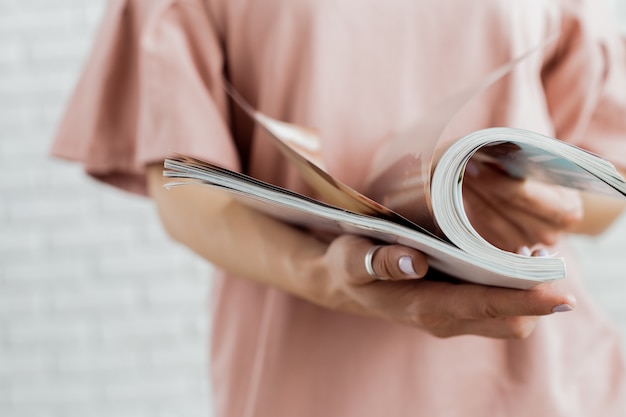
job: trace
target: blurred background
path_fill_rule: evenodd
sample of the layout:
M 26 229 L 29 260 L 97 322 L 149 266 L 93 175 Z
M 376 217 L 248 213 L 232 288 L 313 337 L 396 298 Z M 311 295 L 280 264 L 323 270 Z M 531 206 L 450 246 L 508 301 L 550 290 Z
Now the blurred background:
M 211 416 L 207 355 L 208 336 L 207 301 L 211 267 L 167 239 L 148 200 L 99 185 L 84 176 L 77 165 L 49 159 L 48 150 L 55 127 L 89 50 L 105 0 L 0 0 L 0 417 L 79 416 L 186 417 Z M 624 216 L 609 233 L 594 239 L 575 238 L 593 295 L 626 334 L 626 281 L 623 276 L 626 268 L 626 220 Z M 626 0 L 607 0 L 621 27 L 626 30 Z

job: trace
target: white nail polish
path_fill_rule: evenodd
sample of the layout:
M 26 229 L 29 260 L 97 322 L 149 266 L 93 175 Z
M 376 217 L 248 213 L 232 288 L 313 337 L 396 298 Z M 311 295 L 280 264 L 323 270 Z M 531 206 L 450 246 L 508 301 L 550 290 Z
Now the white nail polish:
M 412 261 L 412 258 L 409 256 L 401 256 L 403 257 L 399 258 L 398 263 L 400 270 L 407 275 L 415 276 L 417 274 L 414 269 Z
M 522 255 L 523 256 L 531 256 L 531 250 L 526 246 L 524 246 L 519 249 L 518 254 Z
M 568 304 L 563 304 L 555 306 L 552 310 L 552 312 L 555 313 L 568 312 L 573 310 L 574 308 Z

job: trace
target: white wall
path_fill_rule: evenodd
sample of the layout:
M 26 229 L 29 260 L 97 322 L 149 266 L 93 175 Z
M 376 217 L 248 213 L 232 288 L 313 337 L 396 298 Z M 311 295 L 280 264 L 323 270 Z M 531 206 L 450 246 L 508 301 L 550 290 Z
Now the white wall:
M 166 239 L 149 202 L 96 184 L 83 176 L 77 166 L 51 160 L 46 156 L 52 132 L 87 52 L 105 0 L 0 0 L 0 416 L 67 416 L 186 416 L 210 416 L 206 374 L 207 320 L 205 316 L 210 267 Z M 621 278 L 626 262 L 622 253 L 626 243 L 626 219 L 603 239 L 577 242 L 585 251 L 583 256 L 593 292 L 626 332 L 626 280 Z M 622 22 L 626 23 L 626 0 L 614 0 L 622 9 Z
M 52 132 L 91 43 L 91 36 L 100 17 L 104 0 L 0 0 L 0 416 L 120 416 L 210 416 L 206 370 L 207 319 L 205 314 L 210 268 L 167 240 L 148 201 L 97 185 L 83 176 L 78 166 L 51 160 L 47 154 Z

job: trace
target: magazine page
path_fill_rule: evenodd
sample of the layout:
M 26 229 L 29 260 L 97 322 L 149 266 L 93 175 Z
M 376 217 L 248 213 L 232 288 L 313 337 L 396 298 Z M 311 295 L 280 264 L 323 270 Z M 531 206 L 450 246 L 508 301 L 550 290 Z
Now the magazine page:
M 431 178 L 433 169 L 440 157 L 451 144 L 442 140 L 446 130 L 457 114 L 468 104 L 479 95 L 484 92 L 512 71 L 523 61 L 531 55 L 541 50 L 556 40 L 558 36 L 553 36 L 511 61 L 503 64 L 481 79 L 445 100 L 424 115 L 411 127 L 387 142 L 387 146 L 381 149 L 370 168 L 370 177 L 366 183 L 368 196 L 413 221 L 422 225 L 433 233 L 441 233 L 434 219 L 431 197 Z M 423 141 L 431 144 L 429 148 L 415 153 L 416 143 L 421 138 L 436 138 L 436 141 Z
M 443 237 L 435 222 L 430 199 L 430 180 L 435 157 L 445 149 L 438 142 L 449 123 L 458 112 L 477 95 L 507 74 L 520 62 L 537 49 L 542 48 L 543 44 L 495 70 L 484 78 L 443 102 L 424 117 L 414 126 L 386 141 L 389 145 L 380 150 L 372 165 L 366 193 L 360 193 L 332 176 L 326 171 L 320 157 L 321 145 L 316 132 L 311 129 L 276 120 L 252 108 L 227 80 L 223 80 L 226 92 L 244 112 L 266 131 L 284 156 L 295 166 L 302 177 L 315 192 L 317 198 L 326 203 L 358 213 L 393 219 L 397 222 L 411 225 Z M 437 138 L 430 147 L 415 153 L 415 146 L 410 146 L 420 137 Z
M 320 158 L 320 142 L 315 131 L 296 125 L 276 120 L 253 109 L 245 100 L 225 79 L 224 81 L 226 92 L 255 122 L 265 130 L 281 152 L 297 170 L 310 187 L 316 192 L 316 198 L 325 203 L 354 212 L 378 217 L 391 219 L 398 223 L 405 224 L 417 229 L 422 227 L 409 221 L 394 211 L 343 183 L 325 171 L 323 164 Z
M 216 188 L 229 193 L 240 202 L 256 210 L 281 221 L 308 229 L 339 234 L 345 233 L 356 234 L 389 243 L 396 243 L 412 247 L 426 254 L 433 269 L 453 277 L 463 277 L 463 280 L 486 285 L 495 285 L 523 289 L 531 288 L 539 283 L 563 278 L 565 274 L 565 266 L 561 258 L 533 258 L 509 254 L 502 256 L 492 253 L 484 253 L 480 250 L 474 251 L 465 251 L 438 237 L 387 219 L 355 213 L 326 204 L 311 198 L 220 167 L 210 163 L 183 156 L 165 160 L 164 176 L 179 180 L 165 185 L 169 187 L 194 184 Z
M 515 178 L 531 178 L 566 187 L 621 197 L 626 196 L 626 183 L 615 167 L 605 160 L 570 144 L 533 132 L 512 128 L 490 128 L 474 132 L 451 145 L 439 160 L 432 177 L 433 192 L 437 196 L 432 201 L 437 223 L 448 238 L 461 249 L 468 251 L 480 250 L 484 253 L 503 251 L 492 246 L 474 230 L 465 213 L 463 202 L 462 184 L 466 164 L 471 158 L 499 167 Z

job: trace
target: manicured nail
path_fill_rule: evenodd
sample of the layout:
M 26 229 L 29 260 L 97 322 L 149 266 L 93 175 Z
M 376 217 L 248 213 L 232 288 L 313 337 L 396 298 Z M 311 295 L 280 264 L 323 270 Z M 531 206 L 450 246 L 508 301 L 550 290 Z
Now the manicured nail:
M 466 166 L 466 170 L 465 171 L 469 176 L 474 177 L 478 176 L 480 172 L 478 166 L 475 162 L 469 161 Z
M 529 248 L 526 246 L 524 246 L 519 249 L 518 254 L 525 256 L 531 256 L 531 252 Z
M 574 309 L 571 305 L 567 304 L 562 304 L 555 306 L 552 310 L 553 313 L 557 313 L 564 312 L 572 311 Z
M 550 256 L 550 255 L 547 249 L 544 248 L 539 250 L 534 254 L 534 256 L 541 257 L 546 257 Z
M 412 259 L 410 256 L 404 256 L 400 257 L 398 263 L 400 269 L 403 273 L 407 275 L 416 276 L 417 274 L 413 266 Z

